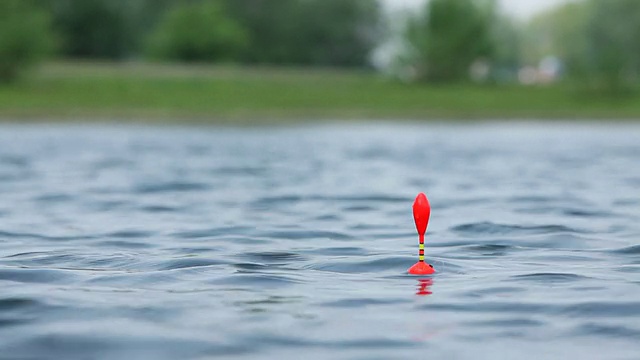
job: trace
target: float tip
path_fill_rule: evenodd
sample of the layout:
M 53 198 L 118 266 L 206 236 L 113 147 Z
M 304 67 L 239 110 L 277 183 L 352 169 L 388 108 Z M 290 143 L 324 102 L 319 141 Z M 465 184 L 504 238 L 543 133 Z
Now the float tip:
M 419 193 L 414 202 L 413 207 L 413 215 L 417 230 L 419 235 L 423 236 L 426 232 L 430 216 L 431 208 L 428 199 L 424 193 Z

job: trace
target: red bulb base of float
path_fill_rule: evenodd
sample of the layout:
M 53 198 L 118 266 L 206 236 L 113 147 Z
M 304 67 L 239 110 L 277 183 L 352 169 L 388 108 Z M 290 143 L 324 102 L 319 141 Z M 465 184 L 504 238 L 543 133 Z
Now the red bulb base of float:
M 435 273 L 435 269 L 430 265 L 425 262 L 418 262 L 410 268 L 408 269 L 408 273 L 412 275 L 430 275 Z

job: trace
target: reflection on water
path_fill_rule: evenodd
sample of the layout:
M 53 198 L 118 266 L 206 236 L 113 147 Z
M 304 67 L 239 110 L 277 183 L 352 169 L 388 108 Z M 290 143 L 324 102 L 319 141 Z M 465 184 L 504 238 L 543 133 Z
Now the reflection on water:
M 430 289 L 434 282 L 433 279 L 429 278 L 425 278 L 423 279 L 418 279 L 418 285 L 416 295 L 423 296 L 431 295 L 433 293 Z

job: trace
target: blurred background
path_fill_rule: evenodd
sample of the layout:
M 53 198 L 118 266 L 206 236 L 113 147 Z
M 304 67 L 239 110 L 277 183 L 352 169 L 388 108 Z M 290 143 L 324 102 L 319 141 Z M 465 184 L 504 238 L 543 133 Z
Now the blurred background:
M 331 118 L 418 118 L 636 118 L 640 113 L 637 91 L 640 65 L 640 2 L 633 0 L 549 0 L 545 1 L 483 0 L 133 0 L 1 0 L 0 5 L 0 117 L 7 119 L 33 118 L 202 119 L 209 121 L 250 121 L 270 119 Z
M 0 325 L 0 360 L 10 359 L 413 359 L 420 353 L 443 359 L 604 359 L 637 360 L 640 353 L 640 109 L 640 0 L 0 0 Z M 433 208 L 426 243 L 426 259 L 438 271 L 433 280 L 409 276 L 406 271 L 418 258 L 418 241 L 410 208 L 417 193 L 425 191 Z

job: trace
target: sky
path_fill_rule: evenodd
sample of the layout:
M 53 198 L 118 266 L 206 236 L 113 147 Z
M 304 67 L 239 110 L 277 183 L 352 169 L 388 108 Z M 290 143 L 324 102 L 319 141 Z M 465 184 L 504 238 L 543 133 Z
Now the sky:
M 498 0 L 503 10 L 507 13 L 523 19 L 529 18 L 533 15 L 556 5 L 561 4 L 571 0 Z M 383 0 L 392 8 L 414 8 L 419 6 L 426 0 Z
M 504 10 L 509 13 L 521 18 L 527 18 L 539 12 L 566 2 L 568 0 L 500 0 L 499 2 Z

